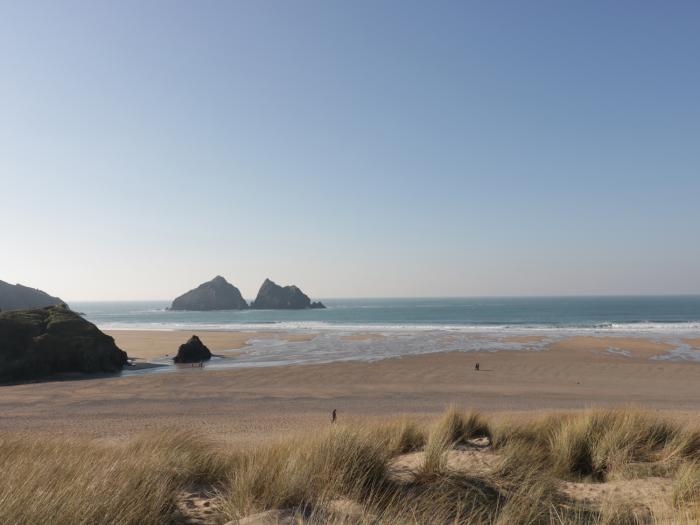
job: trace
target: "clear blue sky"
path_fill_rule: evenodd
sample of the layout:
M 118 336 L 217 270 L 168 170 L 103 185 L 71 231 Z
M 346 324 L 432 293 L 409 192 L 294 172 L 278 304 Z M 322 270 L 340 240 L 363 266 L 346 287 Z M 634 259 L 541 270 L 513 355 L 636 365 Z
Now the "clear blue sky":
M 252 2 L 120 2 L 3 2 L 0 9 L 0 279 L 37 286 L 68 299 L 168 299 L 219 273 L 251 298 L 264 278 L 299 285 L 315 297 L 577 294 L 700 293 L 700 2 Z

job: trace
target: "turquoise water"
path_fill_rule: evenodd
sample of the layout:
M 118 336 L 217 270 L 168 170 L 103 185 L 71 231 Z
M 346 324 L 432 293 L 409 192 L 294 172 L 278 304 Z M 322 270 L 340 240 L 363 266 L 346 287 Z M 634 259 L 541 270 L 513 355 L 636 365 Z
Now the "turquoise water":
M 554 330 L 654 332 L 675 333 L 700 331 L 700 296 L 648 297 L 464 298 L 422 299 L 323 299 L 328 309 L 296 311 L 263 311 L 177 312 L 167 311 L 168 302 L 109 302 L 71 303 L 72 308 L 85 313 L 87 318 L 102 328 L 179 329 L 209 329 L 356 330 L 437 330 L 460 331 L 550 331 Z
M 366 361 L 443 351 L 539 351 L 558 340 L 575 335 L 618 337 L 641 336 L 672 345 L 670 353 L 654 357 L 661 360 L 700 361 L 700 352 L 690 346 L 685 339 L 700 337 L 700 296 L 678 297 L 612 297 L 414 299 L 325 299 L 326 310 L 274 311 L 176 312 L 166 310 L 167 302 L 71 303 L 71 307 L 85 314 L 86 318 L 104 329 L 184 330 L 199 335 L 206 344 L 208 330 L 236 330 L 258 332 L 242 349 L 225 350 L 205 365 L 208 369 L 362 360 Z M 310 341 L 294 342 L 278 337 L 287 332 L 309 333 L 314 336 Z M 155 361 L 164 366 L 135 374 L 178 370 L 168 357 Z M 613 345 L 606 350 L 613 356 L 625 359 L 626 351 Z M 360 339 L 346 336 L 370 333 L 375 337 Z M 536 339 L 519 339 L 513 336 L 539 335 Z M 183 342 L 190 334 L 184 333 Z

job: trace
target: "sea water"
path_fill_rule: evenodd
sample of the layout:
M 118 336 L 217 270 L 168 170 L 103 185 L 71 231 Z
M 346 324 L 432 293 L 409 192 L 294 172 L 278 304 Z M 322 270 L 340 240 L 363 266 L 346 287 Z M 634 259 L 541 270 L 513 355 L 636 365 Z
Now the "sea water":
M 169 311 L 167 301 L 121 302 L 72 302 L 71 307 L 102 329 L 183 330 L 199 334 L 206 344 L 205 330 L 233 330 L 262 332 L 307 333 L 316 335 L 311 341 L 291 342 L 272 336 L 262 336 L 251 339 L 235 359 L 212 360 L 208 367 L 238 367 L 352 360 L 370 360 L 443 351 L 541 350 L 556 340 L 575 335 L 623 337 L 643 337 L 672 344 L 674 348 L 664 359 L 700 361 L 700 352 L 692 349 L 684 340 L 700 337 L 700 296 L 636 296 L 628 297 L 434 298 L 386 299 L 322 299 L 327 309 L 294 311 L 274 310 L 255 310 L 204 312 Z M 360 339 L 347 336 L 366 333 L 375 337 Z M 625 353 L 612 346 L 609 351 L 624 357 Z M 527 340 L 521 337 L 530 335 L 541 336 Z

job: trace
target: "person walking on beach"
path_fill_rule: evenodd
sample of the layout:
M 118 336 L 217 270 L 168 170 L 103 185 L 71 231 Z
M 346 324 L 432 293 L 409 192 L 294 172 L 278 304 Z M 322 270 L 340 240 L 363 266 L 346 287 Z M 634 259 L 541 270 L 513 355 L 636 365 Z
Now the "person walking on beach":
M 479 371 L 480 369 L 480 364 L 477 362 L 475 365 L 475 371 Z
M 332 413 L 331 422 L 332 424 L 336 423 L 337 415 L 337 410 L 335 409 L 333 409 Z

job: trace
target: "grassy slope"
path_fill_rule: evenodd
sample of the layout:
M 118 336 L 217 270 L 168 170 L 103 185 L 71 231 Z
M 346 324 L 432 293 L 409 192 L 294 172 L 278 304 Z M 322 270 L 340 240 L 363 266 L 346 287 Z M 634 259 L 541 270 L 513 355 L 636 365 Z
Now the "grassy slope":
M 541 523 L 693 523 L 700 517 L 697 511 L 700 498 L 700 430 L 682 427 L 657 415 L 632 409 L 587 411 L 568 415 L 550 415 L 528 423 L 494 422 L 477 413 L 463 413 L 452 408 L 430 427 L 422 427 L 407 419 L 358 428 L 334 426 L 308 436 L 242 450 L 217 445 L 190 433 L 148 433 L 126 444 L 106 445 L 86 441 L 0 436 L 0 523 L 164 523 L 184 521 L 177 504 L 178 494 L 191 487 L 207 487 L 218 511 L 213 521 L 222 522 L 275 508 L 303 517 L 305 523 L 473 523 L 496 524 Z M 652 477 L 672 478 L 671 512 L 611 498 L 591 506 L 567 497 L 559 488 L 565 480 L 577 486 L 591 486 Z M 485 453 L 493 456 L 495 467 L 488 471 L 453 468 L 447 458 L 479 437 Z M 398 478 L 391 468 L 397 458 L 409 453 L 421 458 L 409 477 Z M 352 501 L 361 511 L 338 514 L 338 501 Z

